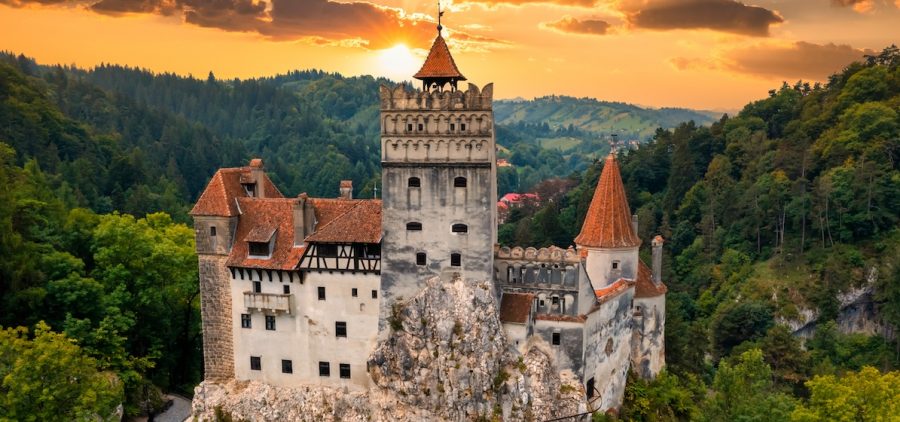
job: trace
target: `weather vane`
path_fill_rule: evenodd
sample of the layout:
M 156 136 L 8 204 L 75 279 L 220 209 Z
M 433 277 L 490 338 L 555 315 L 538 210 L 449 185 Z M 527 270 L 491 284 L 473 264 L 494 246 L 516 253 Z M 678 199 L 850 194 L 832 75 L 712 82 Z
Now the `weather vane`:
M 437 29 L 440 33 L 441 29 L 442 31 L 441 18 L 444 13 L 441 9 L 441 4 L 439 0 L 438 3 L 438 22 Z

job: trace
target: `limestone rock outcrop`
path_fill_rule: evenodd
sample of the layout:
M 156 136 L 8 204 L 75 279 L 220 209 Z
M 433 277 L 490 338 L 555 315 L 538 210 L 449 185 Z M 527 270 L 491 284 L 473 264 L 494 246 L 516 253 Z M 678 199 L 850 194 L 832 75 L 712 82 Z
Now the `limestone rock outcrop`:
M 396 303 L 391 311 L 390 334 L 377 345 L 369 360 L 369 372 L 374 384 L 367 392 L 355 392 L 320 386 L 293 388 L 276 387 L 256 382 L 231 381 L 227 383 L 204 382 L 194 390 L 193 414 L 200 420 L 215 420 L 216 413 L 229 415 L 235 420 L 267 421 L 284 420 L 402 421 L 439 420 L 458 421 L 483 419 L 492 420 L 542 420 L 585 412 L 587 408 L 582 387 L 574 375 L 557 371 L 548 355 L 536 344 L 523 356 L 509 346 L 500 322 L 491 282 L 469 282 L 453 276 L 445 280 L 435 277 L 428 281 L 425 288 L 414 297 Z

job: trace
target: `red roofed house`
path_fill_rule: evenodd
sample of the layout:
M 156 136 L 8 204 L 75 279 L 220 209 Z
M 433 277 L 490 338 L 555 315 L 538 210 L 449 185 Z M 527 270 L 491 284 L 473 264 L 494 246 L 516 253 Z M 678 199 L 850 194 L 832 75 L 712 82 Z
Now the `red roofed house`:
M 381 233 L 381 200 L 352 200 L 352 182 L 342 180 L 338 199 L 310 198 L 303 194 L 296 198 L 284 198 L 264 172 L 262 161 L 254 158 L 247 167 L 220 169 L 213 177 L 191 212 L 194 217 L 200 272 L 205 374 L 206 379 L 226 379 L 256 380 L 285 386 L 318 383 L 361 389 L 370 385 L 365 363 L 378 331 Z

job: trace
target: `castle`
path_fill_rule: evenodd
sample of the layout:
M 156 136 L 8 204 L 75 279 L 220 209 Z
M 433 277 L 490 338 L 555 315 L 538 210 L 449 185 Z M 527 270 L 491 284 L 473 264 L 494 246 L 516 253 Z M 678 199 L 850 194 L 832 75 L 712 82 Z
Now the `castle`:
M 664 366 L 665 287 L 660 278 L 662 237 L 652 239 L 652 269 L 639 260 L 636 219 L 631 216 L 615 155 L 608 155 L 575 248 L 510 248 L 497 245 L 497 163 L 492 108 L 493 86 L 456 88 L 466 78 L 460 73 L 438 28 L 438 35 L 420 71 L 414 77 L 422 81 L 422 89 L 381 87 L 381 144 L 383 199 L 354 199 L 351 181 L 341 181 L 338 198 L 284 197 L 267 176 L 261 159 L 252 159 L 247 167 L 219 169 L 192 209 L 199 262 L 204 365 L 205 378 L 211 381 L 256 380 L 280 386 L 323 385 L 364 391 L 372 385 L 366 363 L 377 342 L 389 333 L 392 305 L 419 292 L 428 278 L 460 276 L 471 281 L 493 280 L 500 319 L 511 347 L 524 351 L 533 346 L 547 350 L 559 371 L 570 371 L 582 380 L 586 398 L 595 411 L 620 406 L 629 367 L 643 377 L 653 378 Z

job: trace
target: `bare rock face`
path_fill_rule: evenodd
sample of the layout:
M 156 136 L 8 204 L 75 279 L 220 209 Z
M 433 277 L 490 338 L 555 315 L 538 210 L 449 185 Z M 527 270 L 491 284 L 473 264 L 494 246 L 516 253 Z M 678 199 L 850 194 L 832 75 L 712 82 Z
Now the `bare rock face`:
M 465 281 L 457 277 L 445 282 L 436 277 L 427 282 L 425 289 L 411 299 L 397 302 L 391 311 L 391 335 L 379 343 L 368 362 L 369 372 L 375 386 L 366 392 L 352 392 L 321 386 L 286 388 L 251 382 L 232 381 L 226 384 L 204 382 L 195 389 L 193 412 L 199 420 L 215 420 L 216 414 L 255 421 L 298 420 L 390 421 L 451 420 L 542 420 L 586 412 L 583 389 L 574 375 L 566 373 L 560 375 L 545 352 L 534 346 L 523 356 L 509 346 L 499 319 L 491 283 Z

